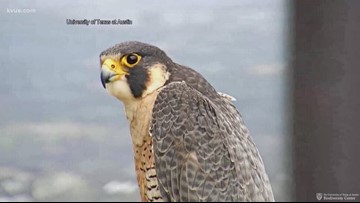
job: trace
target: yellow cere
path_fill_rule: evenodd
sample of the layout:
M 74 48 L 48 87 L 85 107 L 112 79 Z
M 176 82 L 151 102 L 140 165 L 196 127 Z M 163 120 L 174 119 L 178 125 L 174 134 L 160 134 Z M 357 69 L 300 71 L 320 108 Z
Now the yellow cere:
M 121 65 L 118 61 L 117 61 L 109 58 L 105 60 L 102 65 L 104 68 L 104 66 L 106 67 L 110 70 L 116 72 L 118 75 L 119 73 L 119 77 L 122 75 L 126 75 L 129 73 L 125 70 L 127 69 Z

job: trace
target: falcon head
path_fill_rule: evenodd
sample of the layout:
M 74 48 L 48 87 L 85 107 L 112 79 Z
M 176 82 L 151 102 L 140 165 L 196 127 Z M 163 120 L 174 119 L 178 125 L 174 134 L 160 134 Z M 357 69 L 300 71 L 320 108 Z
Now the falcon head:
M 100 54 L 101 72 L 101 81 L 104 88 L 112 95 L 124 102 L 132 101 L 132 100 L 144 97 L 149 94 L 162 87 L 169 78 L 170 74 L 168 70 L 172 63 L 171 59 L 160 49 L 154 46 L 136 41 L 130 41 L 118 44 L 104 51 Z

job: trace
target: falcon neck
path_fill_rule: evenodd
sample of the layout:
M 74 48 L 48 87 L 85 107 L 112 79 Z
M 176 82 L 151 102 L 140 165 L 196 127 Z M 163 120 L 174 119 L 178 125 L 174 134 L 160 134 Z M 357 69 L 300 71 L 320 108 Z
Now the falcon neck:
M 155 163 L 153 152 L 153 144 L 151 135 L 149 131 L 151 119 L 152 119 L 152 111 L 154 104 L 158 91 L 157 91 L 135 102 L 131 102 L 131 105 L 125 103 L 125 109 L 127 117 L 130 123 L 130 128 L 133 145 L 135 165 L 136 173 L 141 197 L 143 202 L 152 201 L 163 201 L 160 193 L 159 186 L 156 174 Z
M 132 140 L 134 147 L 137 146 L 141 146 L 145 138 L 145 136 L 149 135 L 150 124 L 152 117 L 152 111 L 158 91 L 154 91 L 153 93 L 146 96 L 140 99 L 134 99 L 134 100 L 130 102 L 124 103 L 125 107 L 126 116 L 130 124 L 130 128 L 132 139 Z

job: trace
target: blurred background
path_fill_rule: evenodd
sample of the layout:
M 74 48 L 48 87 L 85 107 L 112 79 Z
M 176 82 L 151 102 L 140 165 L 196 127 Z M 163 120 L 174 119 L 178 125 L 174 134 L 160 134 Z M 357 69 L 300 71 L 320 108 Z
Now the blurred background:
M 289 126 L 290 115 L 287 104 L 288 78 L 287 60 L 289 8 L 285 0 L 267 0 L 219 1 L 211 0 L 189 1 L 112 1 L 87 1 L 83 0 L 65 1 L 47 1 L 41 0 L 15 1 L 0 1 L 0 45 L 0 196 L 0 201 L 140 201 L 135 174 L 132 149 L 128 126 L 121 103 L 107 94 L 100 83 L 99 58 L 100 52 L 122 41 L 135 40 L 153 44 L 164 50 L 175 62 L 192 67 L 205 76 L 217 90 L 234 96 L 237 100 L 235 104 L 243 116 L 264 160 L 277 202 L 293 200 L 293 188 Z M 99 19 L 103 20 L 128 19 L 132 21 L 132 25 L 66 25 L 66 19 L 85 20 Z M 24 12 L 13 12 L 19 8 Z

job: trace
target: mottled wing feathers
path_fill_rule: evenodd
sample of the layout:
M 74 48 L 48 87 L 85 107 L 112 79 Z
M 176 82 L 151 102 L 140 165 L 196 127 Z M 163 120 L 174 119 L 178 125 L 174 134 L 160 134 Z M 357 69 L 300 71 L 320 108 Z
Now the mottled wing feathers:
M 153 144 L 157 177 L 159 181 L 161 193 L 165 201 L 273 201 L 273 194 L 262 161 L 254 144 L 249 136 L 246 128 L 239 114 L 229 100 L 218 98 L 213 100 L 204 96 L 196 90 L 188 86 L 183 82 L 173 82 L 165 86 L 158 95 L 153 110 L 153 117 L 150 130 L 153 137 Z

